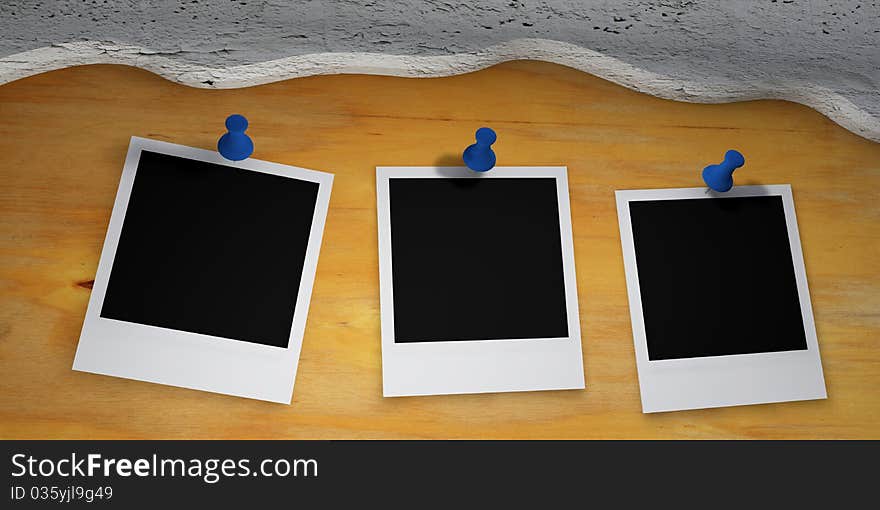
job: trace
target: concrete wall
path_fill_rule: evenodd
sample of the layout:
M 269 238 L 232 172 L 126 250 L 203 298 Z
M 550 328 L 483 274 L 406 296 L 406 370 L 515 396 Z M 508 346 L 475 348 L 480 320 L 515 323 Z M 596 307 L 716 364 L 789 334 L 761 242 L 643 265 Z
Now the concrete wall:
M 195 0 L 175 2 L 120 0 L 5 0 L 0 6 L 0 83 L 63 66 L 102 62 L 137 65 L 184 84 L 201 87 L 240 87 L 309 74 L 359 72 L 413 76 L 435 76 L 466 72 L 508 59 L 533 58 L 566 64 L 657 96 L 689 101 L 714 102 L 764 97 L 787 99 L 807 104 L 861 135 L 880 141 L 880 1 L 844 0 L 685 1 L 488 0 L 465 2 L 454 0 L 307 0 L 295 2 L 280 0 Z

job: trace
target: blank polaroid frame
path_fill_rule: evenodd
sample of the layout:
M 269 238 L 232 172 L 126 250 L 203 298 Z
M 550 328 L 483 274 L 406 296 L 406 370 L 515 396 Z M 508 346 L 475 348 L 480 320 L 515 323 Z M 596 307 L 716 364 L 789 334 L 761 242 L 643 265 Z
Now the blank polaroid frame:
M 236 162 L 226 160 L 217 152 L 187 147 L 158 141 L 132 137 L 127 155 L 87 310 L 73 366 L 75 370 L 282 403 L 290 403 L 293 389 L 333 179 L 331 174 L 252 159 Z M 300 226 L 308 235 L 299 283 L 290 283 L 287 292 L 295 304 L 294 311 L 285 317 L 282 335 L 289 328 L 289 338 L 271 343 L 254 343 L 246 338 L 208 334 L 107 318 L 105 297 L 116 257 L 141 158 L 145 154 L 170 156 L 201 164 L 221 165 L 253 182 L 262 180 L 251 173 L 265 174 L 318 185 L 311 222 Z M 229 278 L 248 278 L 248 269 L 244 266 L 229 274 Z M 258 260 L 266 252 L 248 253 Z M 285 223 L 272 227 L 284 231 Z M 247 251 L 250 247 L 235 247 Z
M 479 174 L 462 167 L 377 167 L 377 189 L 383 383 L 384 397 L 401 396 L 572 389 L 584 389 L 584 378 L 567 175 L 566 167 L 497 167 L 487 173 Z M 432 180 L 441 179 L 505 180 L 520 179 L 552 179 L 555 185 L 554 215 L 558 214 L 558 228 L 565 309 L 562 327 L 550 325 L 548 331 L 559 331 L 563 328 L 567 335 L 547 338 L 478 338 L 444 339 L 419 338 L 395 339 L 394 257 L 392 241 L 392 209 L 395 199 L 391 191 L 391 180 Z M 460 246 L 461 257 L 468 259 L 467 246 Z M 484 264 L 491 268 L 492 261 L 471 261 L 478 266 Z M 424 271 L 432 272 L 432 265 L 426 261 Z M 475 217 L 472 221 L 479 223 L 481 218 Z
M 643 413 L 827 398 L 791 189 L 789 185 L 766 186 L 738 186 L 722 195 L 699 188 L 616 191 L 616 199 Z M 805 347 L 790 347 L 786 350 L 737 354 L 709 355 L 702 357 L 674 357 L 670 359 L 650 359 L 649 348 L 631 213 L 631 204 L 643 201 L 656 202 L 686 200 L 726 200 L 740 197 L 779 197 L 781 201 L 793 269 L 799 309 L 805 336 Z M 719 280 L 710 277 L 706 279 L 707 291 L 711 287 L 718 291 Z

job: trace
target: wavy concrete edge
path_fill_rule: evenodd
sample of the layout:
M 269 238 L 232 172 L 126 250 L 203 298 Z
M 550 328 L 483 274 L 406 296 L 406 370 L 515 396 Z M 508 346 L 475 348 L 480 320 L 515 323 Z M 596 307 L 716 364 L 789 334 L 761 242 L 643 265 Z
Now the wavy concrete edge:
M 333 74 L 364 74 L 409 77 L 439 77 L 468 73 L 510 60 L 541 60 L 577 69 L 640 92 L 667 99 L 698 103 L 722 103 L 760 99 L 779 99 L 799 103 L 818 111 L 846 129 L 868 139 L 880 142 L 880 120 L 831 89 L 806 82 L 737 81 L 714 77 L 697 80 L 684 80 L 647 71 L 617 59 L 573 44 L 545 39 L 518 39 L 489 47 L 479 52 L 437 56 L 420 56 L 335 52 L 292 56 L 264 62 L 220 68 L 212 68 L 195 63 L 175 60 L 155 51 L 137 46 L 104 41 L 89 41 L 62 43 L 0 58 L 0 84 L 49 71 L 74 66 L 92 64 L 117 64 L 133 66 L 153 72 L 171 81 L 198 88 L 220 89 L 249 87 L 297 77 Z

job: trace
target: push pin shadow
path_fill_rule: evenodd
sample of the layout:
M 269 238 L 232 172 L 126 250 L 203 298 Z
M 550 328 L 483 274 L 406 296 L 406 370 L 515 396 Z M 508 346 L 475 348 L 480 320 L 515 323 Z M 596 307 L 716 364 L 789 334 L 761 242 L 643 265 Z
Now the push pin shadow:
M 493 168 L 496 162 L 496 156 L 491 146 L 496 140 L 496 134 L 491 128 L 483 127 L 476 131 L 475 135 L 476 143 L 469 146 L 464 150 L 462 158 L 466 166 L 470 169 L 477 172 L 485 172 Z
M 733 186 L 733 181 L 732 174 L 738 168 L 744 165 L 745 160 L 742 154 L 735 150 L 728 150 L 725 154 L 723 162 L 716 165 L 710 165 L 704 168 L 702 173 L 702 177 L 709 189 L 707 193 L 711 190 L 718 192 L 725 192 L 730 190 Z
M 254 145 L 251 139 L 245 132 L 248 126 L 248 121 L 244 116 L 237 114 L 233 114 L 226 118 L 225 124 L 227 131 L 219 140 L 217 146 L 219 153 L 228 160 L 237 161 L 245 159 L 251 155 L 254 149 Z

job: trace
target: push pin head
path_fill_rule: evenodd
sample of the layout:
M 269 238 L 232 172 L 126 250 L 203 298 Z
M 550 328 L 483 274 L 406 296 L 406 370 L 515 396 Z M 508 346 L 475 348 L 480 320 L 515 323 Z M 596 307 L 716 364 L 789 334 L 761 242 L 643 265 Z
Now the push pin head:
M 476 172 L 484 172 L 494 168 L 496 161 L 496 156 L 491 146 L 496 140 L 496 133 L 491 129 L 486 127 L 482 127 L 475 132 L 476 143 L 471 145 L 466 148 L 463 154 L 463 160 L 467 167 Z
M 237 161 L 245 159 L 252 154 L 254 147 L 252 140 L 245 132 L 248 126 L 248 121 L 244 116 L 237 114 L 233 114 L 228 117 L 225 122 L 227 132 L 219 139 L 217 147 L 221 155 L 227 159 Z
M 716 165 L 710 165 L 704 168 L 702 175 L 704 181 L 709 188 L 717 192 L 725 192 L 730 190 L 733 186 L 733 181 L 732 174 L 738 168 L 744 165 L 745 160 L 742 154 L 735 150 L 728 150 L 725 154 L 724 161 Z

